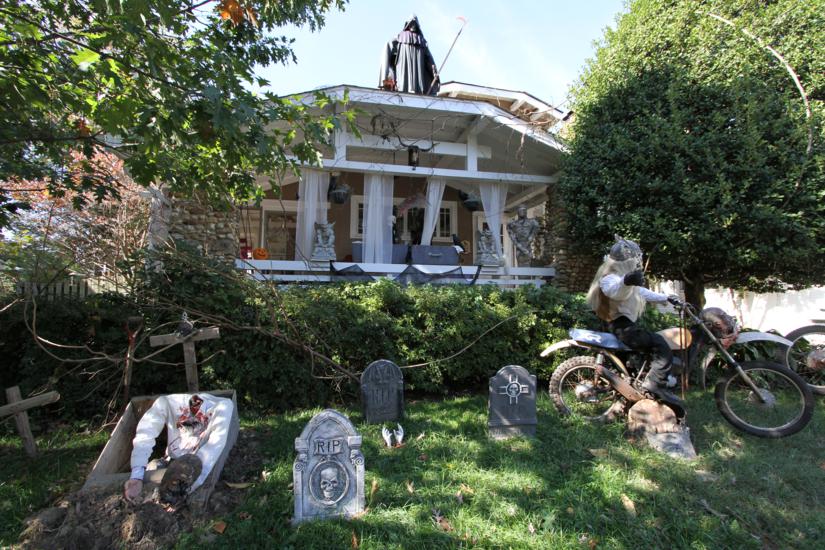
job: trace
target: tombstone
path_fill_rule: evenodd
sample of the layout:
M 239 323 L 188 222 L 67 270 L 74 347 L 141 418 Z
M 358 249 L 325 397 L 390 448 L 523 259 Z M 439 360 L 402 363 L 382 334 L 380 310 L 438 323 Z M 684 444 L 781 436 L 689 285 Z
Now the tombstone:
M 362 439 L 346 416 L 332 409 L 326 409 L 311 419 L 295 442 L 296 457 L 293 466 L 294 516 L 292 520 L 293 526 L 308 520 L 342 517 L 350 518 L 363 512 L 365 506 L 364 483 L 364 457 L 360 450 Z
M 361 389 L 363 413 L 368 424 L 382 423 L 386 421 L 397 422 L 403 415 L 403 376 L 399 367 L 391 361 L 382 359 L 372 362 L 361 375 Z
M 688 426 L 679 420 L 671 408 L 661 403 L 648 399 L 644 399 L 635 403 L 628 412 L 628 434 L 637 437 L 643 437 L 650 447 L 673 458 L 692 460 L 697 459 L 697 454 L 692 444 Z
M 488 409 L 489 413 L 488 420 L 489 436 L 495 439 L 504 439 L 516 436 L 535 436 L 537 423 L 536 408 L 536 396 L 537 378 L 521 366 L 515 365 L 510 365 L 502 368 L 490 379 Z

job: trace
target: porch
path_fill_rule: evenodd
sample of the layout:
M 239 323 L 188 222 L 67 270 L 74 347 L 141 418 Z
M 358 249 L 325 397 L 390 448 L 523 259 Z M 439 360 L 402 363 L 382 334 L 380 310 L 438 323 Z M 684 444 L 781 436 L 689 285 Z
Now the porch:
M 451 83 L 443 89 L 450 97 L 427 97 L 339 86 L 323 91 L 334 98 L 346 96 L 359 113 L 355 120 L 358 134 L 337 128 L 331 146 L 323 152 L 322 166 L 302 166 L 300 176 L 260 183 L 267 191 L 263 201 L 241 209 L 240 253 L 235 265 L 256 278 L 287 282 L 392 279 L 414 282 L 494 284 L 507 286 L 540 285 L 552 278 L 556 272 L 543 261 L 535 228 L 528 231 L 532 252 L 525 256 L 524 239 L 514 242 L 509 222 L 528 223 L 537 229 L 544 217 L 546 187 L 557 180 L 563 148 L 547 130 L 548 123 L 537 124 L 532 110 L 527 121 L 521 96 L 508 109 L 499 102 L 481 100 L 477 89 Z

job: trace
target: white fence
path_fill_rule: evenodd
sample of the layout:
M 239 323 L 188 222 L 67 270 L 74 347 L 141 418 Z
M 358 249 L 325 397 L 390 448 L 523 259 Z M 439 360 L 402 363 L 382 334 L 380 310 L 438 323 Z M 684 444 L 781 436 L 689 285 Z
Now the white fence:
M 825 323 L 825 287 L 812 287 L 807 289 L 780 293 L 766 293 L 742 292 L 731 289 L 709 288 L 705 290 L 706 307 L 718 307 L 735 316 L 744 327 L 765 331 L 773 330 L 783 335 L 799 327 L 817 323 Z M 679 294 L 679 285 L 671 282 L 660 285 L 660 292 Z

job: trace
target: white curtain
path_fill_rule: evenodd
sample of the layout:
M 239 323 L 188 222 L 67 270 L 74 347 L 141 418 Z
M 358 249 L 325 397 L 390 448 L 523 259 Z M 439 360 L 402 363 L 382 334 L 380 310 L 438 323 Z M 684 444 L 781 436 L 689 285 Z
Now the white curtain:
M 501 234 L 500 230 L 502 215 L 506 203 L 507 189 L 506 185 L 500 182 L 493 183 L 480 183 L 480 194 L 487 223 L 492 234 L 494 244 L 496 252 L 499 257 L 503 259 L 501 243 Z
M 439 216 L 440 212 L 440 205 L 446 185 L 446 180 L 443 178 L 429 178 L 428 183 L 426 200 L 425 215 L 423 230 L 421 238 L 421 245 L 430 245 Z
M 392 212 L 394 179 L 392 175 L 366 174 L 364 187 L 363 254 L 363 262 L 368 263 L 392 263 Z
M 312 247 L 314 242 L 315 228 L 315 223 L 327 223 L 327 211 L 328 207 L 327 196 L 329 181 L 329 174 L 320 170 L 310 169 L 302 169 L 302 174 L 299 184 L 299 196 L 297 218 L 295 260 L 308 260 L 312 254 Z

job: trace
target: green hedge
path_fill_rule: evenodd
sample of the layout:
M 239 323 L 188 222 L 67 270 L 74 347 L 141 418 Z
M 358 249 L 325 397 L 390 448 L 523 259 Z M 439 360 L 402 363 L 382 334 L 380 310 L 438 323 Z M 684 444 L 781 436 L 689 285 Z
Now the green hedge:
M 143 315 L 148 330 L 168 321 L 174 324 L 155 333 L 171 332 L 183 306 L 195 318 L 206 312 L 221 325 L 221 339 L 197 343 L 199 360 L 217 354 L 199 369 L 202 389 L 235 388 L 246 410 L 276 410 L 356 400 L 358 385 L 347 378 L 329 378 L 333 372 L 320 361 L 313 362 L 307 353 L 270 334 L 274 332 L 300 341 L 359 375 L 370 362 L 384 357 L 402 366 L 423 363 L 428 365 L 404 370 L 406 387 L 409 391 L 437 394 L 485 389 L 489 377 L 506 364 L 519 364 L 546 380 L 556 363 L 538 357 L 544 346 L 565 337 L 570 326 L 598 327 L 581 296 L 568 294 L 549 286 L 502 290 L 492 286 L 401 286 L 389 281 L 272 288 L 220 266 L 167 263 L 163 273 L 150 276 L 142 293 L 153 300 L 100 295 L 86 301 L 39 303 L 37 332 L 51 341 L 122 355 L 126 349 L 125 319 L 131 315 Z M 19 382 L 24 395 L 36 389 L 57 388 L 63 399 L 56 406 L 66 418 L 85 419 L 100 416 L 117 392 L 123 365 L 102 361 L 83 364 L 61 363 L 37 346 L 24 324 L 22 304 L 0 314 L 0 381 L 5 387 Z M 138 363 L 133 371 L 132 394 L 185 391 L 185 378 L 182 366 Z M 167 363 L 183 362 L 181 346 L 177 346 L 154 358 Z M 50 350 L 64 358 L 89 357 L 85 350 Z M 135 354 L 141 358 L 154 351 L 144 340 Z

